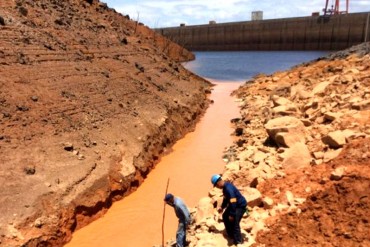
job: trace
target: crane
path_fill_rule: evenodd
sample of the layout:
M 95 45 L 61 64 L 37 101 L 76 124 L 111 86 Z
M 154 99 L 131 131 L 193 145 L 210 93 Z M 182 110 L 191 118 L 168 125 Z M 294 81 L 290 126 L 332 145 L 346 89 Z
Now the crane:
M 332 15 L 343 14 L 347 14 L 348 12 L 349 4 L 349 0 L 346 0 L 346 10 L 344 11 L 340 11 L 339 8 L 340 4 L 340 0 L 335 0 L 335 5 L 332 5 L 330 9 L 328 9 L 329 0 L 326 0 L 326 4 L 324 10 L 323 8 L 324 14 L 325 15 Z

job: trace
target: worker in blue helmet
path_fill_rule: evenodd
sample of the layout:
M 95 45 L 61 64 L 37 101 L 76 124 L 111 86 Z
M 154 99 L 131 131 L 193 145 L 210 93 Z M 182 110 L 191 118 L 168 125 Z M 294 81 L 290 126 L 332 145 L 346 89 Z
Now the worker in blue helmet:
M 219 213 L 223 213 L 222 217 L 225 227 L 227 233 L 230 238 L 233 239 L 235 245 L 242 244 L 243 240 L 241 233 L 240 222 L 245 212 L 246 212 L 247 202 L 244 196 L 240 192 L 232 183 L 224 181 L 221 176 L 217 174 L 212 176 L 211 181 L 214 186 L 220 189 L 222 189 L 224 198 L 221 207 L 218 209 Z
M 189 224 L 190 224 L 191 220 L 190 214 L 188 209 L 187 207 L 181 198 L 177 197 L 170 193 L 169 193 L 165 195 L 164 202 L 173 207 L 176 215 L 179 220 L 178 229 L 176 235 L 176 247 L 184 247 L 186 244 L 186 229 Z

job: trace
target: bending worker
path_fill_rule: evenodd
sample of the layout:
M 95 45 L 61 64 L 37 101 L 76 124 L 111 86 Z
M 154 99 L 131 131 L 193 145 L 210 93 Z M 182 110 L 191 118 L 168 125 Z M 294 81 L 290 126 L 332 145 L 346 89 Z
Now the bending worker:
M 222 216 L 226 231 L 229 237 L 234 240 L 235 245 L 243 243 L 243 239 L 241 235 L 240 222 L 243 216 L 246 211 L 247 203 L 246 199 L 244 197 L 236 187 L 231 183 L 223 181 L 220 175 L 213 175 L 211 179 L 212 184 L 216 187 L 223 190 L 223 194 L 224 198 L 221 206 L 222 207 L 218 210 L 220 214 L 226 208 Z
M 190 223 L 191 219 L 189 211 L 187 207 L 183 201 L 178 197 L 175 197 L 170 193 L 165 196 L 164 201 L 169 205 L 173 207 L 176 215 L 179 220 L 178 229 L 176 235 L 176 246 L 179 247 L 184 247 L 186 244 L 186 229 L 187 227 Z

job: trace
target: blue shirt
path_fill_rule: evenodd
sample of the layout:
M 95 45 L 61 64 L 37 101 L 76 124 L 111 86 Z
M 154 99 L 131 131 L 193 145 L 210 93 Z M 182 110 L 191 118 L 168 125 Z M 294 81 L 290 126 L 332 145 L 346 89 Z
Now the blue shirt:
M 247 206 L 247 202 L 245 198 L 240 192 L 232 183 L 226 182 L 224 184 L 223 191 L 223 195 L 224 197 L 223 202 L 221 207 L 223 208 L 228 207 L 229 213 L 231 216 L 235 216 L 236 212 L 236 208 L 244 208 Z
M 173 205 L 176 215 L 180 222 L 182 222 L 186 224 L 190 223 L 190 219 L 191 219 L 189 211 L 187 207 L 183 201 L 180 198 L 176 197 L 174 199 L 174 205 Z

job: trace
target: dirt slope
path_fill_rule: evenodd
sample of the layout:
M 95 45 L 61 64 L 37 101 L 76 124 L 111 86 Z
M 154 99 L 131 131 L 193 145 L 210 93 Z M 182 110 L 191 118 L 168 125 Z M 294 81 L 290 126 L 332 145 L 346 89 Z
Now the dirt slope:
M 191 53 L 161 37 L 142 25 L 130 20 L 128 16 L 122 16 L 98 1 L 70 0 L 63 1 L 49 0 L 1 0 L 0 5 L 0 209 L 0 246 L 60 246 L 70 238 L 71 232 L 98 217 L 116 200 L 135 189 L 167 149 L 186 132 L 191 129 L 208 104 L 206 95 L 210 84 L 185 70 L 178 62 L 194 58 Z
M 342 246 L 370 246 L 369 232 L 370 226 L 369 222 L 370 216 L 370 166 L 369 162 L 370 138 L 354 141 L 347 146 L 345 148 L 337 158 L 329 162 L 314 169 L 309 169 L 288 173 L 286 177 L 282 180 L 272 180 L 263 186 L 262 192 L 267 194 L 277 188 L 281 191 L 291 191 L 295 195 L 307 197 L 306 202 L 299 206 L 299 213 L 293 212 L 284 215 L 275 223 L 273 223 L 268 232 L 259 234 L 258 241 L 266 246 Z M 344 177 L 339 181 L 331 180 L 323 181 L 323 178 L 331 178 L 331 172 L 339 167 L 346 167 L 346 172 Z M 307 188 L 315 189 L 315 193 L 301 193 Z

